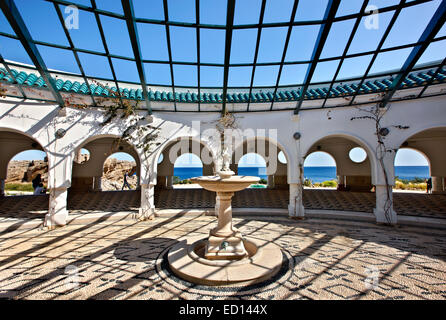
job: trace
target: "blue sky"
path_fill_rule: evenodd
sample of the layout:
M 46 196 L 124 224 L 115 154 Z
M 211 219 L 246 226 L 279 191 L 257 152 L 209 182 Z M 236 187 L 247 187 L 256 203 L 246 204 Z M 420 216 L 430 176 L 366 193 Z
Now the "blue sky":
M 52 4 L 43 0 L 15 0 L 33 39 L 65 46 L 69 44 Z M 416 42 L 441 1 L 434 1 L 403 9 L 384 45 L 385 48 Z M 164 25 L 137 23 L 143 59 L 169 61 Z M 293 27 L 285 61 L 309 60 L 319 31 L 319 25 Z M 196 28 L 170 26 L 172 60 L 186 62 L 197 62 Z M 107 44 L 112 54 L 134 58 L 125 22 L 120 19 L 101 16 Z M 105 52 L 93 14 L 80 9 L 79 28 L 69 31 L 75 46 L 84 49 Z M 258 58 L 258 62 L 280 62 L 288 27 L 262 28 Z M 372 50 L 376 48 L 394 12 L 379 13 L 378 29 L 367 29 L 364 17 L 348 53 L 355 53 Z M 202 63 L 224 63 L 225 30 L 202 28 L 200 32 L 200 57 Z M 253 63 L 258 28 L 240 30 L 234 30 L 231 51 L 230 63 Z M 320 58 L 341 56 L 356 19 L 334 22 Z M 38 48 L 48 68 L 80 73 L 73 54 L 67 50 L 40 45 Z M 226 21 L 226 0 L 200 0 L 200 23 L 225 25 Z M 258 23 L 261 0 L 237 0 L 235 11 L 234 25 Z M 112 78 L 106 57 L 84 53 L 78 54 L 87 76 Z M 379 54 L 370 73 L 399 69 L 410 52 L 410 48 Z M 169 20 L 195 23 L 195 0 L 168 0 Z M 264 23 L 289 21 L 294 0 L 267 0 Z M 328 0 L 300 0 L 295 21 L 317 20 L 322 18 Z M 164 16 L 162 0 L 133 0 L 136 17 L 163 20 Z M 0 51 L 6 59 L 27 63 L 32 63 L 18 40 L 0 36 Z M 170 69 L 167 64 L 145 63 L 147 83 L 171 85 Z M 372 55 L 346 59 L 337 78 L 360 76 L 366 69 Z M 175 85 L 197 85 L 197 66 L 173 65 Z M 308 65 L 304 64 L 284 65 L 280 85 L 302 83 Z M 128 81 L 139 81 L 135 62 L 113 58 L 113 63 L 118 79 Z M 279 66 L 258 66 L 254 76 L 254 86 L 275 86 Z M 201 86 L 221 86 L 223 81 L 223 67 L 200 66 Z M 252 67 L 229 67 L 229 86 L 250 86 Z M 418 62 L 423 63 L 443 59 L 446 48 L 446 39 L 432 44 Z M 330 81 L 340 61 L 336 61 L 319 63 L 312 81 Z M 341 16 L 358 12 L 362 2 L 358 0 L 343 0 L 337 14 Z M 98 8 L 123 15 L 120 0 L 96 0 Z M 369 2 L 379 8 L 396 4 L 400 0 L 373 0 Z M 0 13 L 0 31 L 14 34 L 2 13 Z M 73 2 L 91 7 L 90 0 L 78 0 Z M 446 35 L 446 28 L 442 28 L 437 37 Z M 65 6 L 60 6 L 62 13 L 66 18 Z

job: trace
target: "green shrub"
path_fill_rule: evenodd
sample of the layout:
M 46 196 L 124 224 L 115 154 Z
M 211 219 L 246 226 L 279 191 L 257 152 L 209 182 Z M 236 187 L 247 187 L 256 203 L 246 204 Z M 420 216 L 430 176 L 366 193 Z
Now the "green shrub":
M 262 178 L 262 179 L 259 180 L 259 184 L 267 184 L 267 180 L 266 180 Z
M 173 176 L 172 181 L 173 184 L 179 184 L 181 180 L 180 179 L 178 176 Z
M 338 183 L 337 185 L 337 181 L 333 180 L 329 181 L 326 181 L 322 182 L 322 187 L 337 187 Z
M 313 185 L 311 180 L 307 178 L 306 180 L 305 178 L 303 185 L 306 187 L 312 187 Z
M 31 183 L 24 184 L 18 183 L 9 183 L 5 185 L 5 190 L 8 191 L 16 191 L 29 192 L 33 192 L 34 190 Z

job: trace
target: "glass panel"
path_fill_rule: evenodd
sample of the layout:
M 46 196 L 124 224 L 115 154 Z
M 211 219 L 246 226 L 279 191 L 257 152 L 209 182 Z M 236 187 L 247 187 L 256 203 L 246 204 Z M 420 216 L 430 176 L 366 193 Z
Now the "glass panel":
M 242 1 L 236 1 L 235 7 L 234 20 L 234 25 L 251 24 L 256 24 L 259 22 L 259 18 L 261 7 L 262 0 L 244 0 Z
M 163 0 L 151 0 L 149 1 L 145 0 L 133 0 L 133 3 L 135 12 L 135 16 L 139 18 L 153 19 L 156 20 L 164 20 L 164 11 Z
M 213 24 L 226 25 L 227 0 L 200 0 L 200 23 L 205 24 Z
M 308 64 L 300 64 L 296 65 L 284 65 L 282 71 L 280 80 L 279 85 L 289 85 L 302 84 L 304 81 L 308 66 Z
M 200 69 L 200 85 L 203 87 L 221 87 L 223 86 L 223 82 L 224 68 L 220 67 L 213 67 L 201 66 Z
M 258 66 L 255 70 L 254 81 L 253 85 L 256 86 L 274 86 L 276 82 L 279 68 L 279 66 Z
M 141 50 L 143 59 L 150 60 L 156 60 L 169 61 L 166 36 L 165 30 L 165 26 L 159 25 L 141 23 L 137 23 L 137 27 L 139 36 Z
M 0 52 L 5 60 L 11 60 L 15 62 L 23 63 L 33 65 L 33 64 L 26 51 L 23 47 L 19 40 L 9 38 L 0 36 Z
M 289 22 L 294 2 L 294 0 L 267 0 L 265 10 L 264 18 L 263 23 L 283 22 Z
M 298 6 L 295 18 L 295 21 L 304 21 L 319 20 L 323 20 L 326 9 L 327 8 L 328 0 L 321 0 L 317 1 L 317 6 L 314 0 L 300 0 Z
M 124 14 L 121 2 L 120 0 L 96 0 L 96 4 L 98 9 L 102 9 L 103 10 L 112 12 L 120 14 Z
M 207 29 L 200 29 L 200 58 L 201 62 L 214 63 L 224 63 L 225 47 L 225 30 Z
M 83 10 L 79 10 L 79 28 L 75 28 L 69 29 L 69 32 L 75 47 L 94 51 L 105 52 L 104 49 L 94 14 Z M 63 13 L 66 7 L 61 7 Z
M 355 22 L 354 18 L 350 20 L 342 21 L 334 23 L 331 28 L 327 39 L 321 54 L 321 58 L 334 57 L 342 55 L 344 51 L 353 28 Z
M 363 3 L 363 1 L 353 0 L 342 0 L 336 14 L 336 17 L 359 13 Z
M 337 77 L 338 80 L 343 79 L 355 77 L 362 77 L 365 73 L 371 60 L 373 55 L 366 55 L 368 56 L 364 56 L 358 57 L 345 59 L 339 73 Z
M 80 70 L 79 69 L 73 53 L 71 50 L 67 50 L 45 46 L 37 45 L 38 50 L 40 53 L 48 69 L 53 69 L 53 70 L 69 72 L 80 74 Z
M 348 52 L 350 54 L 356 53 L 376 50 L 381 39 L 395 11 L 380 13 L 376 16 L 376 25 L 373 23 L 370 16 L 363 17 Z M 375 26 L 377 27 L 375 30 Z
M 174 76 L 174 80 L 175 86 L 197 86 L 197 68 L 196 66 L 184 65 L 175 65 L 173 66 Z
M 336 61 L 319 62 L 316 67 L 313 76 L 311 80 L 311 83 L 320 82 L 332 81 L 333 78 L 339 64 L 339 60 L 334 60 Z
M 172 58 L 174 61 L 178 61 L 197 62 L 196 52 L 197 54 L 196 43 L 196 32 L 195 28 L 176 27 L 172 26 L 170 29 L 171 46 L 172 54 Z
M 134 56 L 131 44 L 129 37 L 127 26 L 124 20 L 109 17 L 100 15 L 101 24 L 103 28 L 106 41 L 110 53 L 122 56 L 133 58 Z
M 278 28 L 266 28 L 262 29 L 261 40 L 260 40 L 258 56 L 258 62 L 277 62 L 281 61 L 282 56 L 286 37 L 288 28 L 284 27 Z
M 105 78 L 112 79 L 112 75 L 108 61 L 106 57 L 89 54 L 83 53 L 79 53 L 79 58 L 86 74 L 88 76 Z
M 138 71 L 135 63 L 136 62 L 119 59 L 112 59 L 112 61 L 117 79 L 121 81 L 140 82 Z
M 443 41 L 438 41 L 430 44 L 417 63 L 418 66 L 418 64 L 429 63 L 435 61 L 443 60 L 445 58 L 446 46 L 446 40 L 441 40 Z
M 92 7 L 91 2 L 90 0 L 71 0 L 70 2 L 77 4 L 83 5 L 85 6 Z
M 439 5 L 440 1 L 433 1 L 427 3 L 421 4 L 408 8 L 403 9 L 397 19 L 383 46 L 385 48 L 397 46 L 417 42 L 424 31 L 426 27 Z
M 230 61 L 231 64 L 236 63 L 252 63 L 254 56 L 256 43 L 257 33 L 257 29 L 245 29 L 241 30 L 234 30 L 232 36 L 231 54 Z
M 395 50 L 393 51 L 380 53 L 374 63 L 370 71 L 370 75 L 371 74 L 390 71 L 394 70 L 399 71 L 413 48 L 406 48 L 408 49 Z
M 68 46 L 68 42 L 64 33 L 63 28 L 60 22 L 53 4 L 43 1 L 34 1 L 32 7 L 28 0 L 16 0 L 15 2 L 22 17 L 33 39 L 36 40 Z M 64 17 L 69 16 L 61 9 Z
M 2 11 L 0 9 L 0 31 L 6 33 L 10 34 L 15 35 L 15 33 L 9 23 L 7 19 L 4 15 Z
M 230 67 L 229 69 L 228 82 L 228 86 L 233 87 L 249 87 L 251 81 L 252 67 Z
M 311 26 L 295 26 L 292 31 L 287 51 L 286 57 L 285 61 L 293 61 L 310 60 L 313 52 L 316 40 L 317 39 L 320 27 L 319 25 L 313 25 Z
M 145 63 L 144 66 L 145 70 L 146 80 L 147 83 L 163 85 L 171 85 L 171 79 L 170 66 L 167 64 L 153 64 Z
M 375 6 L 379 8 L 383 8 L 388 7 L 395 5 L 398 5 L 400 2 L 400 0 L 372 0 L 370 4 Z
M 168 6 L 169 21 L 187 22 L 192 23 L 196 23 L 195 10 L 195 0 L 167 0 Z
M 446 36 L 446 24 L 444 24 L 442 28 L 440 30 L 436 36 L 436 38 Z

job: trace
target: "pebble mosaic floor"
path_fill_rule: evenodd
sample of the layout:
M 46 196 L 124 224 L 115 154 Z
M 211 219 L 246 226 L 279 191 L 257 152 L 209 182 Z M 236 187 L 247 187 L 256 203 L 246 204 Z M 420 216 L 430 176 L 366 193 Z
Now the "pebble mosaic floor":
M 96 192 L 69 194 L 68 201 L 68 208 L 71 213 L 107 212 L 133 211 L 139 209 L 140 199 L 140 191 L 113 191 L 111 192 Z M 304 190 L 303 204 L 306 209 L 319 209 L 364 212 L 372 214 L 375 203 L 375 195 L 371 193 L 342 192 L 329 190 Z M 446 195 L 431 195 L 411 193 L 394 193 L 394 208 L 399 215 L 427 217 L 446 219 Z M 200 189 L 175 189 L 171 190 L 160 190 L 155 193 L 155 207 L 162 209 L 194 209 L 213 208 L 215 204 L 215 193 Z M 47 211 L 48 205 L 48 195 L 42 196 L 21 196 L 0 198 L 0 221 L 11 219 L 23 219 L 42 218 Z M 287 190 L 248 189 L 235 194 L 232 204 L 234 208 L 287 208 L 289 194 Z
M 217 224 L 214 216 L 184 216 L 180 217 L 159 217 L 152 221 L 136 222 L 131 219 L 107 221 L 88 224 L 75 224 L 51 231 L 35 229 L 14 231 L 0 234 L 0 299 L 230 299 L 446 299 L 446 231 L 424 228 L 379 226 L 371 223 L 316 219 L 297 221 L 282 217 L 252 217 L 248 219 L 234 218 L 234 224 L 246 236 L 272 241 L 281 247 L 284 257 L 283 269 L 274 278 L 263 283 L 251 286 L 213 287 L 194 285 L 175 277 L 166 266 L 164 255 L 170 247 L 185 238 L 206 237 L 210 229 Z

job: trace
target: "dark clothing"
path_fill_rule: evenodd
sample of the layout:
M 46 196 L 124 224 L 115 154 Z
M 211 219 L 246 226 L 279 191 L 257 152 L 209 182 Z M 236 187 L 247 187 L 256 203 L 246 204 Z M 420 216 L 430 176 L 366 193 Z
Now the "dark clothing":
M 427 192 L 429 193 L 432 189 L 432 178 L 429 178 L 427 181 Z
M 36 189 L 42 181 L 41 182 L 41 178 L 42 177 L 38 176 L 36 178 L 32 180 L 32 183 L 33 189 Z
M 132 189 L 127 180 L 128 175 L 127 174 L 126 172 L 124 175 L 124 182 L 121 190 L 124 190 L 125 186 L 126 187 L 131 190 Z

